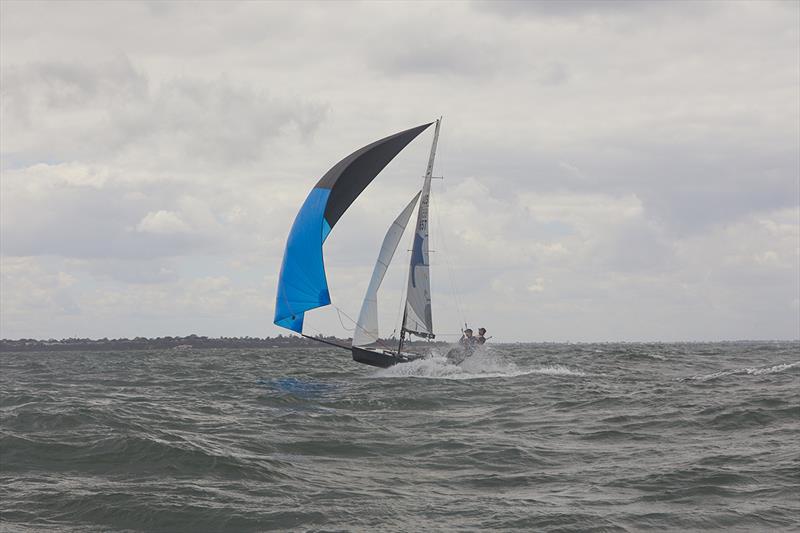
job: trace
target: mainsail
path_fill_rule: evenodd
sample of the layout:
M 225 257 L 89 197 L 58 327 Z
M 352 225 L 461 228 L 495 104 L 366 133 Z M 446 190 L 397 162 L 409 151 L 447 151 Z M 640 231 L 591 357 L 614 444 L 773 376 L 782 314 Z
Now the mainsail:
M 431 183 L 435 154 L 438 140 L 441 118 L 436 123 L 435 132 L 421 195 L 413 244 L 409 273 L 406 303 L 401 333 L 408 332 L 421 337 L 434 338 L 431 305 L 429 247 L 429 204 Z
M 365 346 L 379 340 L 377 294 L 386 272 L 407 225 L 417 201 L 421 193 L 419 191 L 391 225 L 385 236 L 361 309 L 354 333 L 352 346 Z
M 334 225 L 354 201 L 388 163 L 410 142 L 430 125 L 429 123 L 392 135 L 361 148 L 338 163 L 323 176 L 309 194 L 297 215 L 288 237 L 278 283 L 274 323 L 302 334 L 304 315 L 306 311 L 330 304 L 330 299 L 323 258 L 322 246 Z

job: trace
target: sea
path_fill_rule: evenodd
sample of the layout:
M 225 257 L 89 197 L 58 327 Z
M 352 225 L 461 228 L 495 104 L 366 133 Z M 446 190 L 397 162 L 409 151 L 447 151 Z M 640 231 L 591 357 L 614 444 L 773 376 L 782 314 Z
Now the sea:
M 442 531 L 800 531 L 800 342 L 490 344 L 456 367 L 434 349 L 430 358 L 382 370 L 354 363 L 347 352 L 330 347 L 306 348 L 0 353 L 0 532 L 57 532 Z

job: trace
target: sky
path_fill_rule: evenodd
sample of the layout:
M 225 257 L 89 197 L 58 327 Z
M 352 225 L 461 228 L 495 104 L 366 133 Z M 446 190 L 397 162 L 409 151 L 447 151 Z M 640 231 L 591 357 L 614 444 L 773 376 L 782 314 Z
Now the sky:
M 434 175 L 431 225 L 433 320 L 441 339 L 450 340 L 464 324 L 486 327 L 496 341 L 681 341 L 800 338 L 800 3 L 792 1 L 572 1 L 564 2 L 102 2 L 0 2 L 0 336 L 7 338 L 120 337 L 182 335 L 266 337 L 288 332 L 272 325 L 277 279 L 286 238 L 298 208 L 318 179 L 339 159 L 381 137 L 443 117 Z M 348 337 L 352 330 L 385 230 L 422 184 L 433 128 L 420 135 L 381 173 L 336 225 L 324 248 L 333 306 L 306 314 L 306 332 Z M 397 326 L 409 252 L 402 244 L 380 294 L 380 332 L 388 336 Z

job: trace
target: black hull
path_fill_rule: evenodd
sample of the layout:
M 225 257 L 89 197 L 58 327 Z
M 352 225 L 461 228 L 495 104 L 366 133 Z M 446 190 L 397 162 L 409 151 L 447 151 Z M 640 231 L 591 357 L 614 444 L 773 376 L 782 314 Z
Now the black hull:
M 374 350 L 355 347 L 352 347 L 353 360 L 360 363 L 381 368 L 388 368 L 397 364 L 408 362 L 425 357 L 415 354 L 403 353 L 399 355 L 397 353 L 381 350 Z

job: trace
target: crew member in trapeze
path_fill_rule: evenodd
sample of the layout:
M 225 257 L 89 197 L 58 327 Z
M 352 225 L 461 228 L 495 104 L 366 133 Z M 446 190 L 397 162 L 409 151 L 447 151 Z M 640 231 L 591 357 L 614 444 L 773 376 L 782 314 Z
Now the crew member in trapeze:
M 468 328 L 463 331 L 461 339 L 459 340 L 459 344 L 462 348 L 467 349 L 474 349 L 474 346 L 477 344 L 478 340 L 477 338 L 473 336 L 473 329 Z
M 473 336 L 473 330 L 467 327 L 463 332 L 462 336 L 458 343 L 458 347 L 452 349 L 447 353 L 446 357 L 450 363 L 457 365 L 461 363 L 473 354 L 476 348 L 484 344 L 487 339 L 485 336 L 486 328 L 480 328 L 478 337 Z

